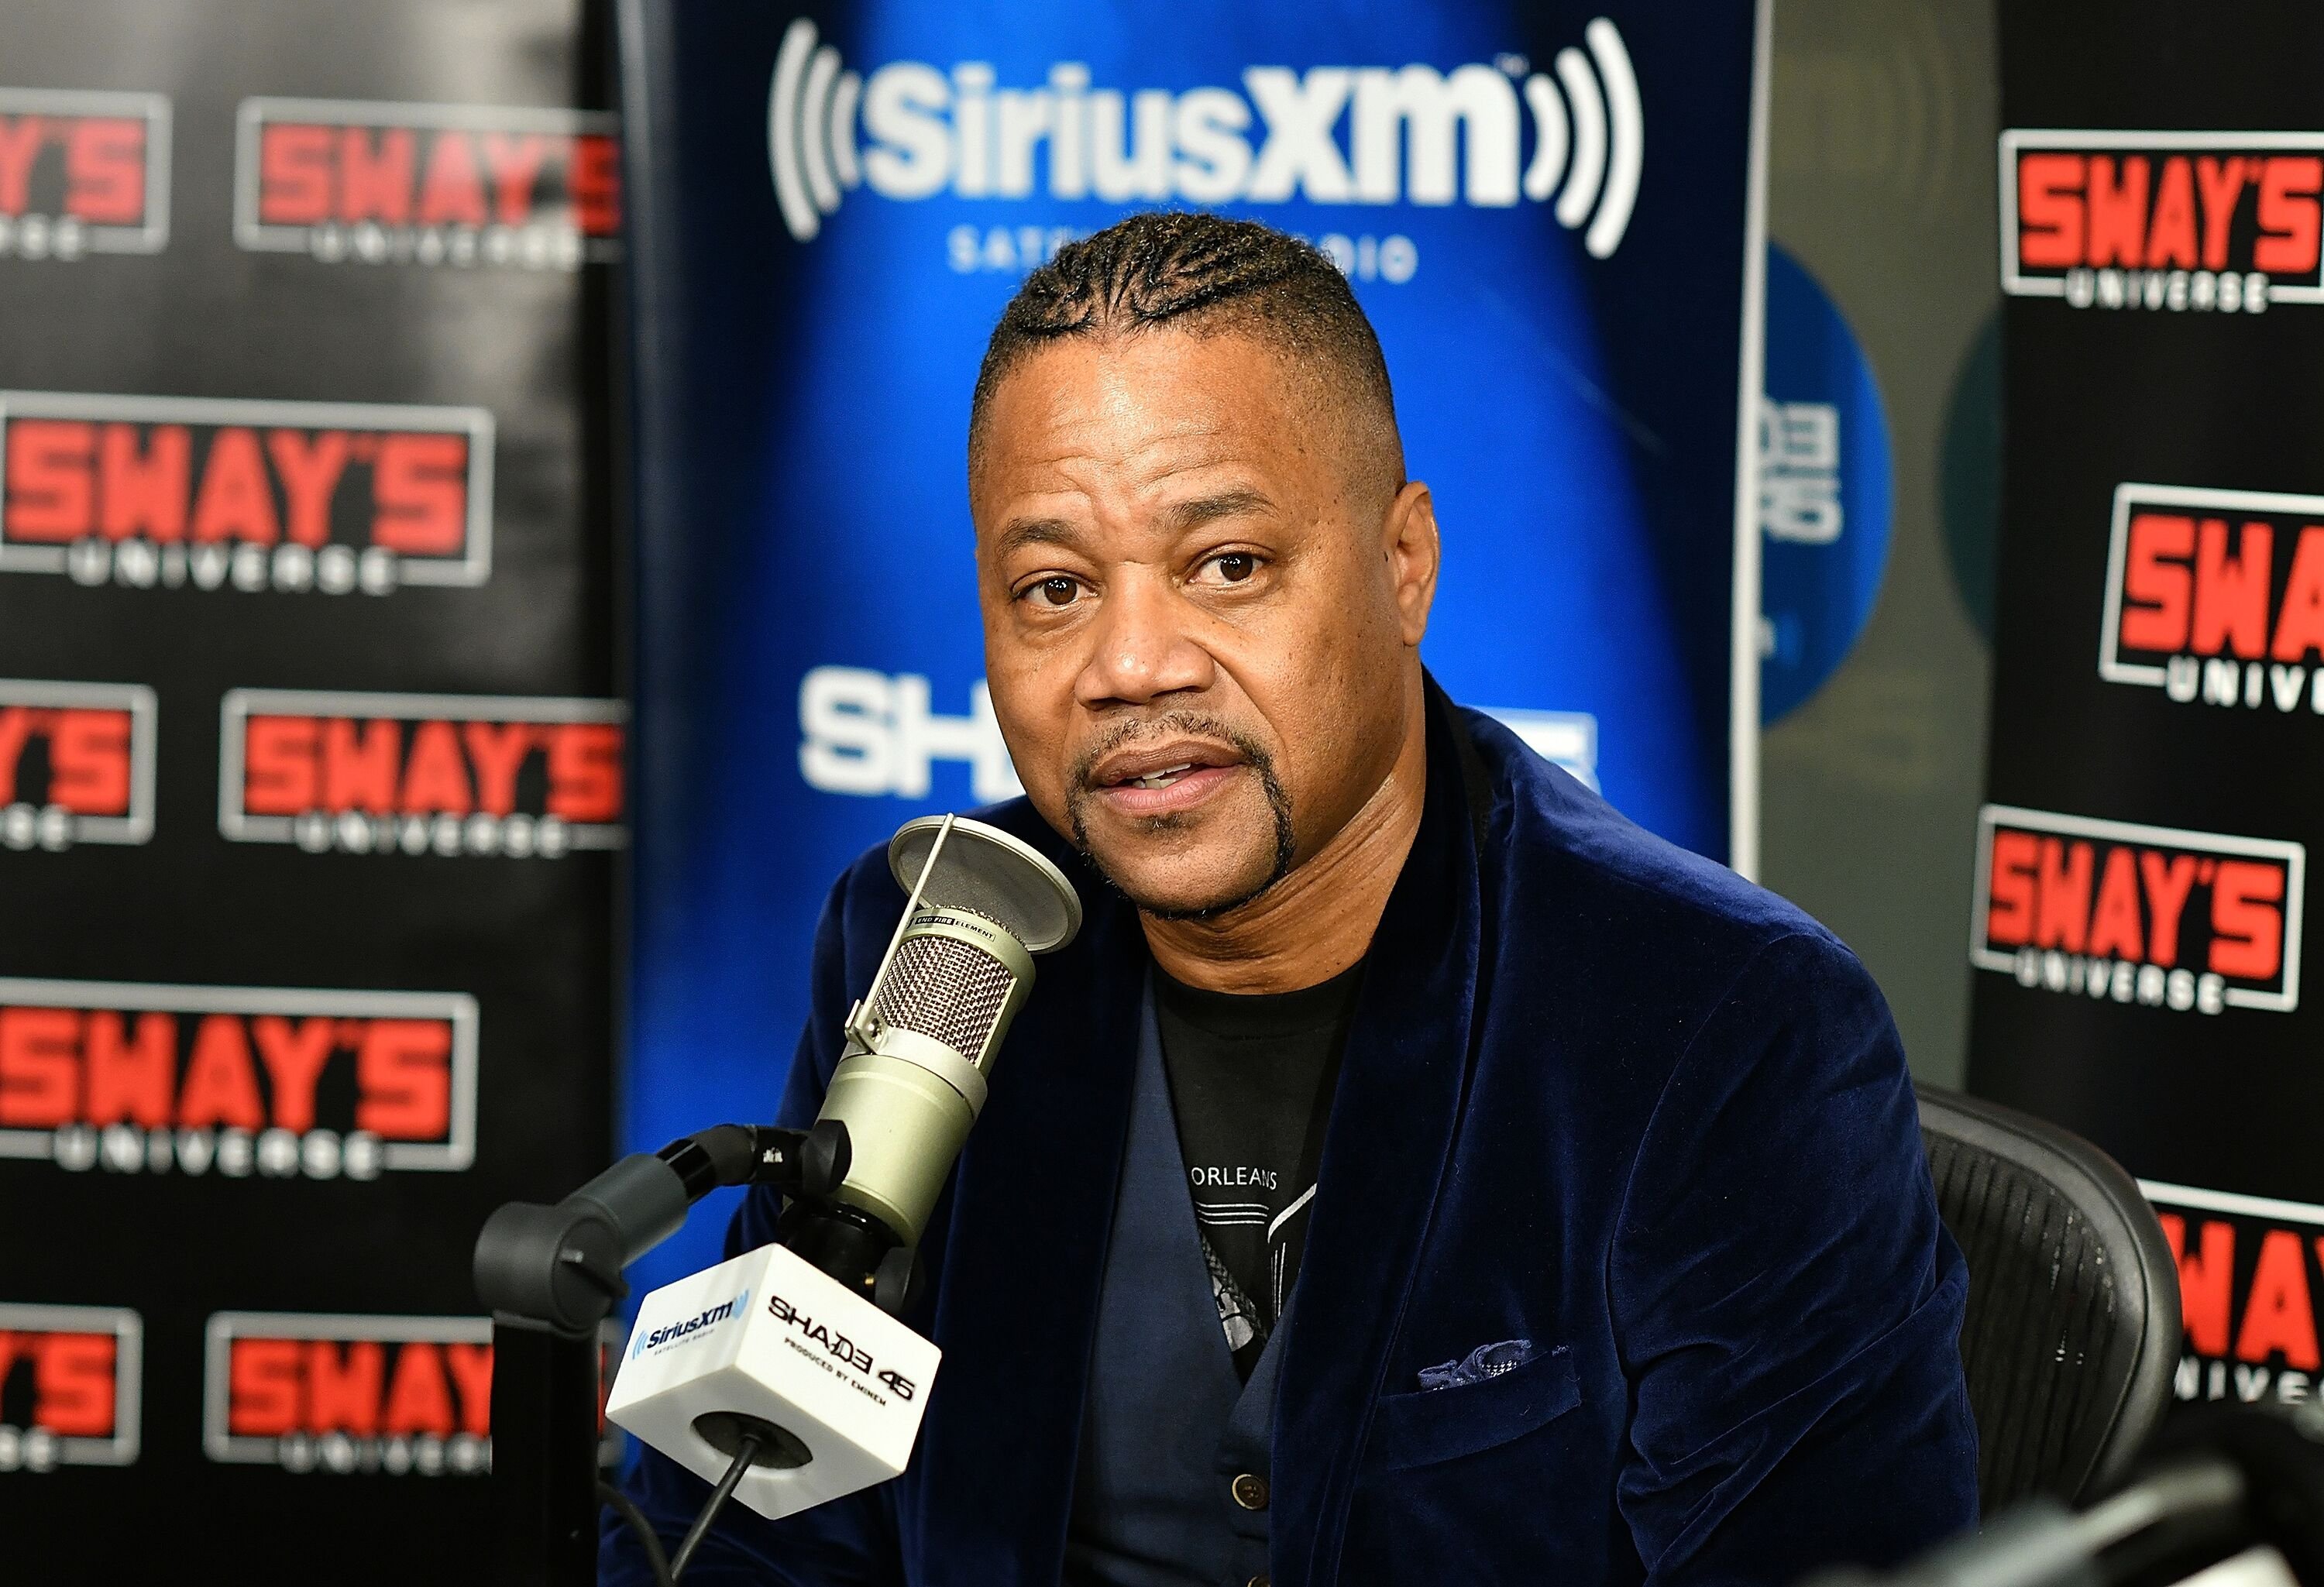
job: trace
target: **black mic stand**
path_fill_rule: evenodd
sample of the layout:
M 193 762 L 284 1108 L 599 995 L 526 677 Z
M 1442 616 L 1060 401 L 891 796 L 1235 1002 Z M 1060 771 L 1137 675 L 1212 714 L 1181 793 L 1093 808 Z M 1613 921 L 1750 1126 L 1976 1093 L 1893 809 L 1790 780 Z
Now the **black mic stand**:
M 824 1121 L 807 1131 L 725 1123 L 685 1138 L 655 1153 L 628 1156 L 555 1205 L 511 1201 L 493 1213 L 477 1237 L 473 1269 L 477 1295 L 493 1315 L 492 1481 L 498 1531 L 496 1581 L 512 1587 L 583 1587 L 596 1581 L 602 1325 L 627 1293 L 622 1269 L 680 1228 L 692 1204 L 721 1186 L 772 1185 L 792 1200 L 782 1219 L 787 1241 L 803 1243 L 807 1259 L 888 1302 L 900 1303 L 908 1274 L 872 1248 L 878 1226 L 833 1199 L 851 1164 L 845 1126 Z

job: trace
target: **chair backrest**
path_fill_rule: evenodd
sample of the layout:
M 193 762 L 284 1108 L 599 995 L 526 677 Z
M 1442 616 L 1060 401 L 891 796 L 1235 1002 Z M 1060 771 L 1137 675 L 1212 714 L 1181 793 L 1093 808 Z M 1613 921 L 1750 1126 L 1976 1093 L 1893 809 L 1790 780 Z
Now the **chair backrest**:
M 2157 1221 L 2129 1175 L 2098 1148 L 2059 1127 L 1997 1104 L 1924 1085 L 1918 1088 L 1922 1129 L 1941 1216 L 1966 1255 L 1970 1284 L 1960 1349 L 1980 1444 L 1979 1499 L 1988 1516 L 2030 1493 L 2069 1501 L 2101 1490 L 2123 1472 L 2169 1404 L 2182 1335 L 2177 1267 Z

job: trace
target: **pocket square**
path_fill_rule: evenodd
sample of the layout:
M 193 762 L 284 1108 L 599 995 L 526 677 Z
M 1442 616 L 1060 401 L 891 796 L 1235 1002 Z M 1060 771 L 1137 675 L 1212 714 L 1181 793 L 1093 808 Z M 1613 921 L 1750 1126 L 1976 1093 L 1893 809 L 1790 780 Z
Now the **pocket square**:
M 1480 1382 L 1506 1372 L 1532 1360 L 1537 1352 L 1531 1340 L 1520 1338 L 1480 1346 L 1464 1358 L 1418 1370 L 1419 1388 L 1425 1390 L 1444 1389 Z

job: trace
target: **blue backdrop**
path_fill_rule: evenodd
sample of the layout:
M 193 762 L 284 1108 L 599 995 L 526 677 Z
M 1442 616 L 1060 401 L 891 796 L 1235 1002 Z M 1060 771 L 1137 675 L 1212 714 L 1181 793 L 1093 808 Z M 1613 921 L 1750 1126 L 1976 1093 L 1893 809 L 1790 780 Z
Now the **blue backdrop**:
M 1025 272 L 1062 243 L 1139 208 L 1198 205 L 1259 217 L 1310 237 L 1347 270 L 1386 346 L 1413 474 L 1433 484 L 1445 535 L 1445 571 L 1425 656 L 1456 698 L 1494 709 L 1646 826 L 1714 857 L 1727 853 L 1738 373 L 1743 355 L 1753 7 L 1749 0 L 1687 5 L 1447 4 L 878 4 L 798 10 L 635 3 L 625 15 L 641 408 L 635 889 L 626 1124 L 633 1148 L 772 1107 L 803 1012 L 807 943 L 830 879 L 908 816 L 1015 791 L 984 695 L 963 465 L 969 390 L 988 330 Z M 640 1276 L 657 1282 L 710 1256 L 721 1219 L 709 1208 Z

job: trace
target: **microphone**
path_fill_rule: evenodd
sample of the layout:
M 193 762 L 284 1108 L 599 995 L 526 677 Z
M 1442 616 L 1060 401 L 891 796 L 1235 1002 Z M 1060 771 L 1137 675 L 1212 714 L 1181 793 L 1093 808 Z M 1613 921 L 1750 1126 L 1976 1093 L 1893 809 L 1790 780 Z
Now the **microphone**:
M 1006 833 L 973 821 L 939 816 L 907 823 L 889 845 L 890 872 L 911 897 L 871 985 L 844 1020 L 845 1047 L 827 1088 L 817 1122 L 842 1125 L 852 1148 L 852 1165 L 834 1197 L 793 1200 L 779 1230 L 783 1243 L 833 1277 L 897 1311 L 908 1294 L 910 1253 L 917 1249 L 931 1209 L 984 1102 L 1001 1043 L 1034 983 L 1033 956 L 1065 946 L 1079 930 L 1081 904 L 1070 883 L 1047 858 Z
M 778 1223 L 778 1241 L 655 1290 L 645 1297 L 606 1406 L 606 1417 L 706 1480 L 761 1515 L 776 1518 L 897 1476 L 908 1462 L 941 1352 L 899 1321 L 928 1216 L 987 1095 L 1000 1046 L 1035 982 L 1033 958 L 1067 945 L 1081 927 L 1081 901 L 1063 872 L 1027 844 L 990 826 L 949 815 L 908 822 L 889 844 L 890 869 L 908 900 L 870 985 L 844 1020 L 844 1045 L 811 1138 L 844 1143 L 825 1176 L 787 1180 L 790 1198 Z

